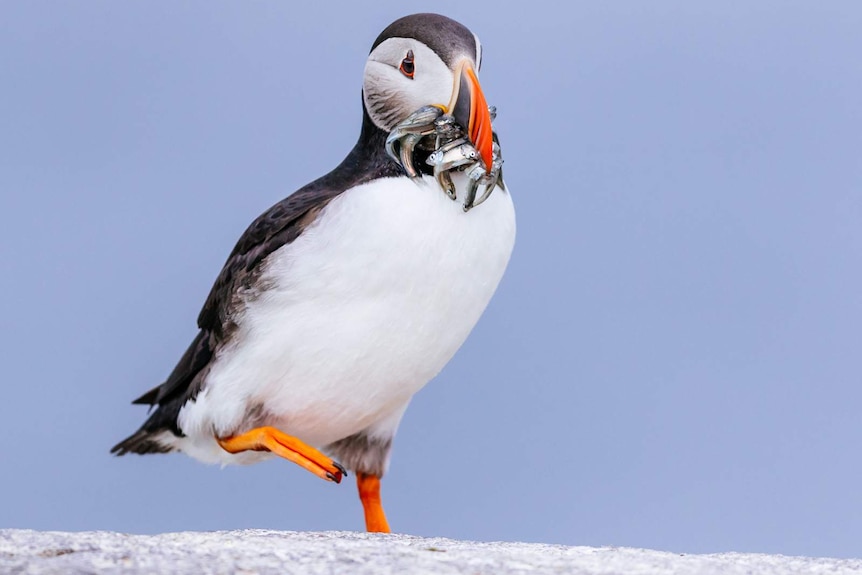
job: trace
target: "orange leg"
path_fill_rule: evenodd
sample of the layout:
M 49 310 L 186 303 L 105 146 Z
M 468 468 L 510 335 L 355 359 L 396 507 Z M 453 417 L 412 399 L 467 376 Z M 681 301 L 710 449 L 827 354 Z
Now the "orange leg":
M 367 532 L 376 532 L 389 533 L 390 529 L 381 503 L 380 490 L 380 478 L 374 475 L 361 473 L 357 473 L 357 483 L 359 494 L 364 510 Z
M 221 447 L 231 453 L 237 453 L 245 451 L 269 451 L 297 464 L 325 480 L 332 481 L 339 483 L 346 471 L 342 466 L 319 451 L 296 438 L 288 435 L 272 427 L 260 427 L 239 435 L 226 438 L 216 438 Z

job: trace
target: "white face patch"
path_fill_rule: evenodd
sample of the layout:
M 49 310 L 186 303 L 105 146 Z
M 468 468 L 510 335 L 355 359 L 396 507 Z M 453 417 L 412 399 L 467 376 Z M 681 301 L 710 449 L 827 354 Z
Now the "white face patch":
M 378 45 L 369 56 L 366 64 L 364 76 L 363 97 L 370 117 L 376 126 L 387 132 L 417 109 L 427 105 L 448 105 L 454 86 L 454 74 L 435 52 L 422 42 L 407 38 L 390 38 Z M 414 63 L 414 74 L 412 80 L 400 71 L 399 67 L 409 51 L 413 51 Z

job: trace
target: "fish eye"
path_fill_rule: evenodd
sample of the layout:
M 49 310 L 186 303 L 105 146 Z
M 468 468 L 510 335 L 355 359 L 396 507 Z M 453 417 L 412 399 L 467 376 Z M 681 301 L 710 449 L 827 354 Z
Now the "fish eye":
M 412 50 L 408 50 L 406 57 L 402 61 L 399 69 L 407 78 L 413 79 L 415 71 L 414 59 L 414 55 Z

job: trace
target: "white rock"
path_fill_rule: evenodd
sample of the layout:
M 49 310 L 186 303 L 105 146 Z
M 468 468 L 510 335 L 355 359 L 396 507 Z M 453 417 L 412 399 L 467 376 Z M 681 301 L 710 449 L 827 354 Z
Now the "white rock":
M 200 533 L 190 532 L 146 536 L 104 532 L 66 533 L 0 529 L 0 574 L 82 574 L 86 573 L 161 574 L 350 574 L 520 574 L 564 573 L 581 574 L 777 574 L 862 573 L 862 560 L 847 560 L 732 553 L 705 555 L 688 555 L 629 548 L 598 548 L 516 543 L 479 543 L 438 538 L 341 532 L 304 533 L 257 530 Z

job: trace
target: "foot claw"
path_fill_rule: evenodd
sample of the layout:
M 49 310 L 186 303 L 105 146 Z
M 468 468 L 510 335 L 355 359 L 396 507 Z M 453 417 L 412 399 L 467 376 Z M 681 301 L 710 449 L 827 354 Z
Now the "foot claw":
M 339 472 L 335 474 L 332 473 L 327 471 L 326 474 L 326 478 L 336 483 L 340 483 L 342 478 L 342 474 L 343 473 Z
M 340 471 L 343 476 L 347 476 L 349 474 L 348 473 L 345 467 L 344 467 L 339 463 L 335 461 L 332 462 L 332 463 L 334 467 L 335 467 Z

